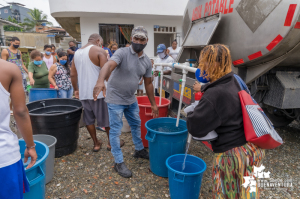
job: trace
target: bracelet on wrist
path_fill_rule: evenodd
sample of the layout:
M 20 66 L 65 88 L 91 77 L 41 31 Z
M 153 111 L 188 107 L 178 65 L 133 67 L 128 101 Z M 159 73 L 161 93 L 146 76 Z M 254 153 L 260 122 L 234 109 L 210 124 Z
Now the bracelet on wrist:
M 34 144 L 34 146 L 29 147 L 26 145 L 24 146 L 28 149 L 31 149 L 36 147 L 36 144 Z

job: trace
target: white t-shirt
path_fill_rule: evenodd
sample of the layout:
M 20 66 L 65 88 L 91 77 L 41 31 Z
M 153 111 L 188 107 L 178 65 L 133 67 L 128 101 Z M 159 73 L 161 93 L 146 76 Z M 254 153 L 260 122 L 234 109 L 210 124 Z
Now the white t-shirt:
M 181 49 L 181 47 L 177 47 L 175 50 L 171 47 L 168 48 L 169 52 L 169 54 L 175 61 Z
M 174 59 L 170 56 L 168 56 L 167 58 L 161 59 L 159 56 L 155 61 L 155 63 L 174 63 Z M 154 78 L 155 86 L 156 90 L 158 88 L 159 76 L 158 76 Z M 171 67 L 164 67 L 163 71 L 173 70 L 172 69 Z M 157 66 L 156 69 L 156 71 L 161 71 L 161 66 Z M 154 71 L 154 68 L 153 69 Z
M 0 81 L 0 135 L 0 168 L 6 167 L 11 165 L 19 161 L 21 158 L 19 143 L 17 135 L 12 132 L 9 125 L 10 123 L 10 113 L 9 102 L 10 94 L 5 90 Z
M 83 49 L 78 49 L 75 53 L 73 58 L 78 75 L 79 93 L 79 99 L 82 100 L 92 100 L 94 99 L 93 94 L 93 89 L 97 82 L 98 78 L 101 69 L 98 65 L 97 67 L 90 59 L 89 57 L 89 53 L 90 49 L 95 45 L 90 45 Z M 103 93 L 102 91 L 98 96 L 97 100 L 98 99 L 104 98 Z M 105 80 L 105 85 L 107 85 L 106 81 Z

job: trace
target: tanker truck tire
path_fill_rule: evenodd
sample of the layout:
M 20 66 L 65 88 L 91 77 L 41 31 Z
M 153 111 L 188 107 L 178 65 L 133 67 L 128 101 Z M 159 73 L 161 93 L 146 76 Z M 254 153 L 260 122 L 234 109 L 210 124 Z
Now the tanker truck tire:
M 273 124 L 275 128 L 284 127 L 288 125 L 292 122 L 293 122 L 293 120 L 285 117 L 283 116 L 279 116 L 269 113 L 267 109 L 265 108 L 263 108 L 264 111 L 267 116 L 271 121 Z

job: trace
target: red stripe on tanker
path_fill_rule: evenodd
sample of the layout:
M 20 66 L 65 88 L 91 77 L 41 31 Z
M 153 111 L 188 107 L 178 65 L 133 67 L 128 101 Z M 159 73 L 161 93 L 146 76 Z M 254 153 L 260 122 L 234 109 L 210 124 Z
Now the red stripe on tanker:
M 297 4 L 290 4 L 288 12 L 286 18 L 284 26 L 291 26 L 294 15 L 296 10 Z
M 238 59 L 240 60 L 233 61 L 233 65 L 237 65 L 245 63 L 244 62 L 244 60 L 242 59 Z
M 201 5 L 193 9 L 192 21 L 202 18 L 202 14 L 203 12 L 203 17 L 209 16 L 217 13 L 221 13 L 225 14 L 232 13 L 233 11 L 232 5 L 234 4 L 234 0 L 212 0 L 207 2 L 203 5 Z
M 260 51 L 258 52 L 257 52 L 253 54 L 248 56 L 248 57 L 250 61 L 260 57 L 263 56 L 261 51 Z
M 295 26 L 295 29 L 300 29 L 300 22 L 297 22 Z
M 280 34 L 266 47 L 270 52 L 278 43 L 280 43 L 281 40 L 282 42 L 283 38 Z

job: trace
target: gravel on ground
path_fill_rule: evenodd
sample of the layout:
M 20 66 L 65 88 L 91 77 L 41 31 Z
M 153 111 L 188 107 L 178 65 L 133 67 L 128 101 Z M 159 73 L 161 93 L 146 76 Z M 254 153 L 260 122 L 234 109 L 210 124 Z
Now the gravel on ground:
M 133 158 L 134 148 L 130 133 L 122 133 L 121 137 L 126 143 L 122 149 L 126 165 L 133 172 L 133 176 L 128 179 L 120 177 L 115 171 L 113 167 L 114 161 L 111 152 L 106 150 L 107 140 L 106 132 L 97 131 L 98 139 L 101 139 L 103 143 L 100 151 L 96 153 L 92 151 L 93 143 L 85 127 L 80 129 L 80 133 L 77 150 L 73 154 L 55 159 L 54 177 L 50 183 L 46 185 L 46 198 L 57 199 L 67 198 L 74 199 L 96 199 L 139 198 L 143 199 L 158 198 L 170 198 L 167 178 L 158 177 L 151 172 L 148 160 Z M 295 199 L 300 197 L 300 123 L 294 122 L 287 127 L 277 129 L 285 144 L 273 150 L 266 150 L 266 157 L 263 162 L 266 171 L 270 171 L 270 180 L 279 181 L 291 180 L 293 187 L 274 188 L 266 187 L 261 189 L 261 198 L 264 199 Z M 201 143 L 192 141 L 189 151 L 189 154 L 197 156 L 203 159 L 207 165 L 207 169 L 203 176 L 200 198 L 205 199 L 211 198 L 212 186 L 212 181 L 211 177 L 213 152 Z M 12 125 L 13 132 L 15 130 L 14 125 Z

